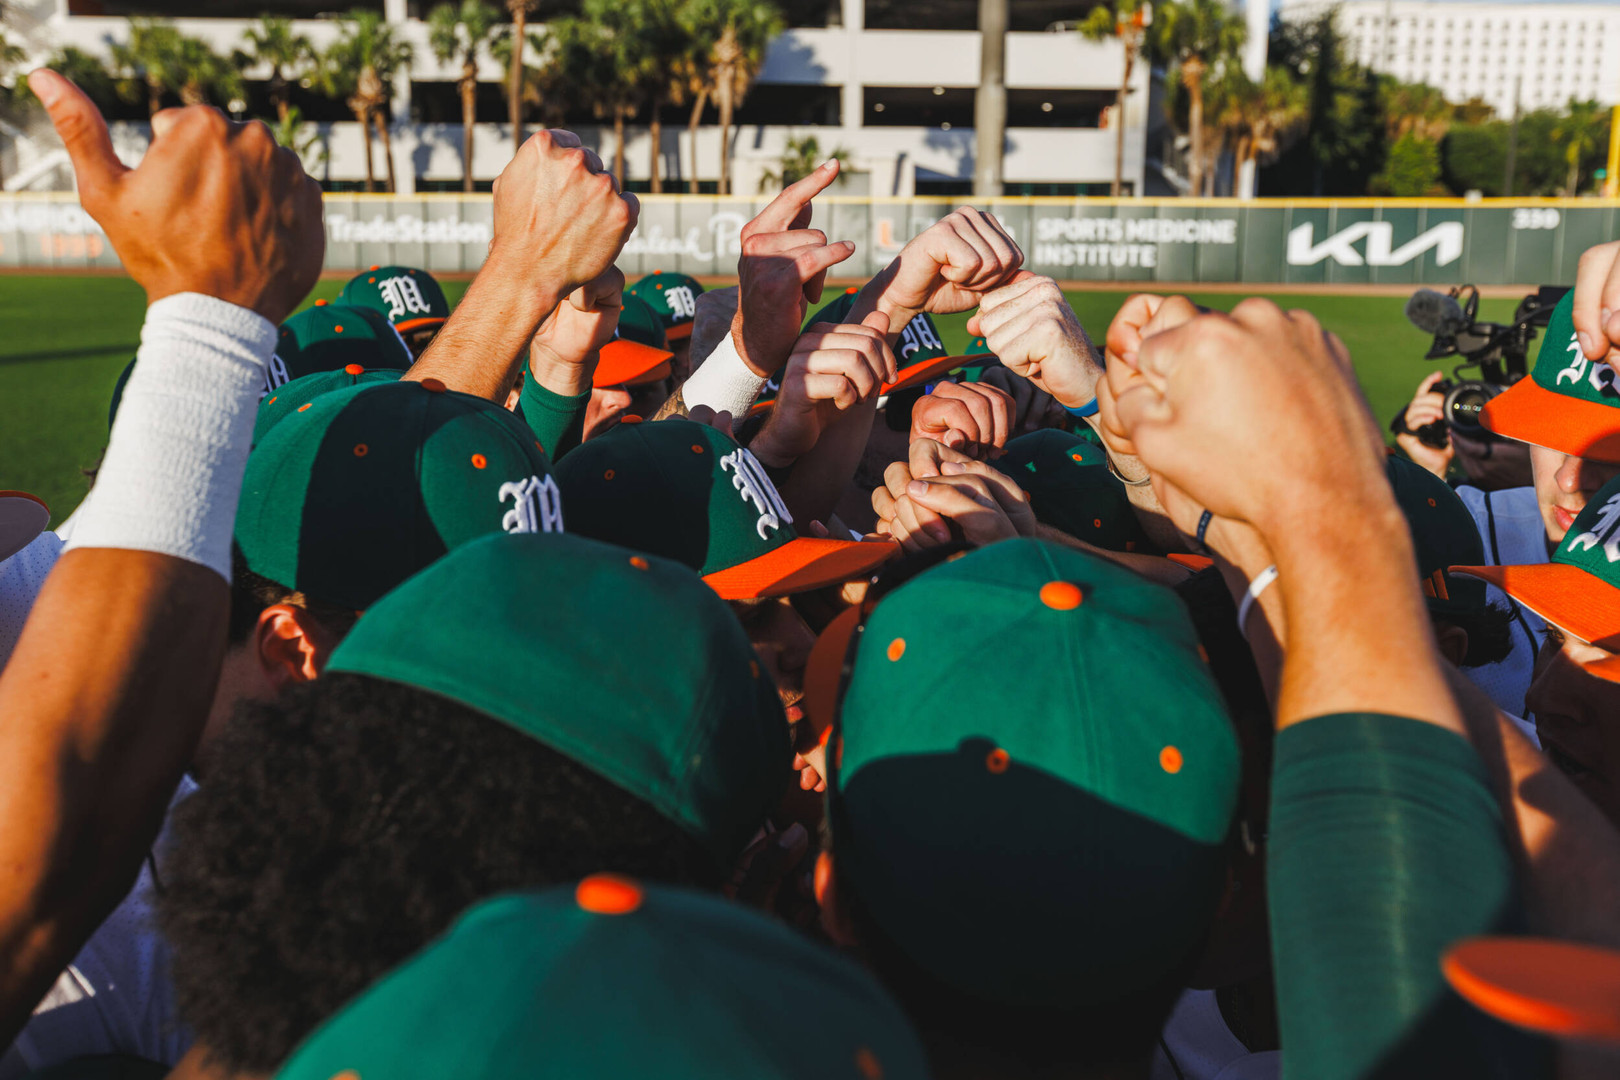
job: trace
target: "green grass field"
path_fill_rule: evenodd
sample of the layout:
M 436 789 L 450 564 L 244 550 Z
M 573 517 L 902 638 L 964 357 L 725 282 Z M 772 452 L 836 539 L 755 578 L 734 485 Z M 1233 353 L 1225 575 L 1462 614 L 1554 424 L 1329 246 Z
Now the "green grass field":
M 58 523 L 77 506 L 87 488 L 81 469 L 95 462 L 105 445 L 109 398 L 118 374 L 137 349 L 145 296 L 131 280 L 122 277 L 0 276 L 0 489 L 28 490 L 47 500 Z M 1345 341 L 1352 353 L 1363 386 L 1381 422 L 1387 422 L 1433 365 L 1421 361 L 1429 341 L 1403 319 L 1401 298 L 1265 293 L 1283 306 L 1307 308 Z M 1069 298 L 1085 325 L 1098 339 L 1127 294 L 1122 292 L 1070 292 Z M 938 319 L 945 345 L 955 353 L 967 345 L 966 315 Z M 1486 300 L 1480 314 L 1486 318 L 1506 318 L 1514 307 L 1511 300 Z M 335 297 L 342 283 L 338 278 L 321 281 L 309 300 Z M 1193 294 L 1196 301 L 1228 309 L 1238 296 Z M 452 303 L 460 299 L 465 282 L 445 282 Z

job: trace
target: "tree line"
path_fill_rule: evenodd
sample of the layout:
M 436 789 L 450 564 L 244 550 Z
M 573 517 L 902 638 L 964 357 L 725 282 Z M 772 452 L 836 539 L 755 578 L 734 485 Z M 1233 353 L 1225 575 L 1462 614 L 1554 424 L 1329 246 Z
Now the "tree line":
M 614 170 L 622 185 L 625 178 L 624 139 L 626 125 L 639 114 L 651 116 L 650 189 L 663 192 L 661 112 L 665 106 L 687 106 L 692 161 L 704 110 L 713 105 L 721 125 L 720 192 L 728 191 L 731 126 L 771 42 L 786 26 L 780 10 L 769 0 L 583 0 L 577 13 L 531 24 L 539 0 L 505 0 L 501 8 L 485 0 L 450 0 L 432 8 L 427 19 L 429 47 L 439 63 L 459 64 L 458 90 L 463 120 L 463 190 L 475 190 L 472 169 L 479 65 L 486 56 L 503 67 L 513 146 L 522 142 L 527 121 L 559 127 L 565 116 L 588 113 L 616 132 Z M 272 116 L 266 116 L 279 141 L 305 155 L 317 152 L 316 139 L 293 99 L 294 86 L 345 103 L 364 135 L 366 191 L 375 191 L 374 140 L 382 145 L 385 191 L 397 190 L 390 138 L 391 83 L 412 64 L 414 50 L 377 11 L 357 8 L 335 18 L 338 36 L 322 51 L 288 19 L 263 15 L 228 56 L 164 20 L 131 18 L 126 38 L 112 44 L 108 60 L 68 46 L 46 61 L 101 102 L 145 103 L 150 115 L 171 101 L 215 104 L 238 116 L 248 112 L 244 68 L 268 69 Z M 0 33 L 0 78 L 20 70 L 24 52 Z M 13 108 L 28 107 L 26 82 L 16 77 L 3 102 Z

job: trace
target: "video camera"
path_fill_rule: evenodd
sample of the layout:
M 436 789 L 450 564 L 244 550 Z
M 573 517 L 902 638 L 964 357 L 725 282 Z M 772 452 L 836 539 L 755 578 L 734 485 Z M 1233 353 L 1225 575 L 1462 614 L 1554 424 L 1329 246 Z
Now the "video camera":
M 1539 328 L 1547 325 L 1553 310 L 1569 287 L 1543 286 L 1520 301 L 1510 325 L 1476 320 L 1481 295 L 1476 286 L 1464 285 L 1444 293 L 1420 288 L 1405 304 L 1405 315 L 1414 326 L 1434 337 L 1424 359 L 1435 360 L 1451 356 L 1462 356 L 1450 379 L 1437 382 L 1431 390 L 1444 395 L 1443 419 L 1409 431 L 1426 445 L 1442 450 L 1448 443 L 1448 427 L 1478 441 L 1490 442 L 1496 437 L 1480 425 L 1480 413 L 1488 401 L 1528 373 L 1528 352 Z M 1390 425 L 1395 434 L 1407 433 L 1404 406 Z M 1462 378 L 1464 370 L 1479 367 L 1479 378 Z

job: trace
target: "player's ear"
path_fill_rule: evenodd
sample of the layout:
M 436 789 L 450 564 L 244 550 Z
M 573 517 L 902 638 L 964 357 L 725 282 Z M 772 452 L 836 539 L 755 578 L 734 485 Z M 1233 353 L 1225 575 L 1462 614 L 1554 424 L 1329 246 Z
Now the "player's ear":
M 276 604 L 261 612 L 255 631 L 254 641 L 261 667 L 272 689 L 279 693 L 289 685 L 313 680 L 320 674 L 338 641 L 307 609 L 292 604 Z
M 1460 667 L 1467 654 L 1469 645 L 1469 636 L 1467 630 L 1462 627 L 1450 624 L 1436 625 L 1435 632 L 1437 645 L 1442 657 L 1454 666 Z
M 823 850 L 818 856 L 814 872 L 814 890 L 820 909 L 823 928 L 835 944 L 844 947 L 855 946 L 856 940 L 846 909 L 840 904 L 832 852 Z

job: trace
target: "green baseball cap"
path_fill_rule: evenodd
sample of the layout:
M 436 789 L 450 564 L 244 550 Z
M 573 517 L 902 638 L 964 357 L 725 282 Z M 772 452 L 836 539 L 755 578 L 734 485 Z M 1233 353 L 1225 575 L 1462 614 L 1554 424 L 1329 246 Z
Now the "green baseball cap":
M 1121 482 L 1108 470 L 1105 451 L 1074 434 L 1049 428 L 1008 441 L 1003 456 L 990 464 L 1017 482 L 1030 495 L 1030 505 L 1037 519 L 1085 542 L 1110 551 L 1132 551 L 1145 537 Z
M 593 388 L 606 388 L 660 379 L 659 369 L 671 361 L 674 355 L 668 348 L 662 323 L 659 317 L 646 302 L 626 292 L 622 298 L 623 305 L 613 339 L 603 346 L 593 380 Z
M 362 674 L 415 687 L 460 702 L 549 746 L 651 805 L 703 844 L 727 871 L 783 794 L 792 757 L 787 725 L 774 683 L 762 670 L 746 634 L 727 606 L 684 566 L 575 536 L 494 534 L 465 544 L 403 583 L 368 610 L 332 656 L 328 670 Z
M 483 399 L 445 390 L 435 382 L 364 383 L 307 400 L 267 431 L 248 458 L 234 536 L 251 572 L 322 600 L 360 610 L 452 548 L 490 532 L 552 532 L 563 530 L 560 498 L 546 458 L 526 425 L 511 413 Z
M 1445 482 L 1414 462 L 1392 454 L 1387 460 L 1386 473 L 1400 508 L 1407 521 L 1416 555 L 1421 585 L 1428 610 L 1438 616 L 1477 613 L 1488 606 L 1486 585 L 1478 579 L 1451 574 L 1450 567 L 1461 564 L 1474 565 L 1485 563 L 1483 542 L 1473 518 L 1464 503 Z
M 574 532 L 676 560 L 696 570 L 723 599 L 747 599 L 787 595 L 847 581 L 867 574 L 900 551 L 895 543 L 802 537 L 794 530 L 791 515 L 761 464 L 733 439 L 711 427 L 681 418 L 649 423 L 624 423 L 576 448 L 558 462 L 556 472 Z
M 706 291 L 695 278 L 685 274 L 656 270 L 635 283 L 627 292 L 647 303 L 660 319 L 667 341 L 685 340 L 691 336 L 697 298 Z
M 358 364 L 352 364 L 338 371 L 320 372 L 294 379 L 280 387 L 260 402 L 253 435 L 253 446 L 262 441 L 268 431 L 288 415 L 294 413 L 323 394 L 365 383 L 396 382 L 402 373 L 396 369 L 367 371 Z
M 266 396 L 291 380 L 319 372 L 343 370 L 352 364 L 367 370 L 396 369 L 403 371 L 412 365 L 411 354 L 396 330 L 379 313 L 366 308 L 318 301 L 316 305 L 294 315 L 281 325 L 275 350 L 266 368 Z
M 1585 458 L 1620 464 L 1620 386 L 1615 386 L 1616 371 L 1609 361 L 1590 362 L 1581 350 L 1572 321 L 1574 294 L 1572 289 L 1554 308 L 1533 372 L 1486 403 L 1481 413 L 1481 424 L 1499 435 Z
M 760 914 L 715 897 L 596 874 L 576 886 L 505 894 L 471 907 L 445 935 L 373 985 L 315 1032 L 277 1074 L 279 1080 L 443 1080 L 500 1080 L 537 1076 L 632 1080 L 922 1080 L 929 1075 L 922 1048 L 896 1003 L 858 966 Z
M 836 870 L 886 937 L 918 967 L 962 993 L 1006 1005 L 1057 1008 L 1101 1002 L 1156 986 L 1199 949 L 1222 890 L 1227 839 L 1241 778 L 1238 743 L 1185 608 L 1174 593 L 1104 559 L 1037 539 L 1014 539 L 988 546 L 927 571 L 881 599 L 860 624 L 835 621 L 816 646 L 816 654 L 852 657 L 833 720 L 828 802 Z M 805 688 L 812 715 L 839 695 L 809 691 L 831 668 L 813 653 Z
M 1552 624 L 1577 637 L 1610 652 L 1620 652 L 1620 477 L 1613 478 L 1593 495 L 1557 547 L 1548 563 L 1516 566 L 1452 565 L 1451 572 L 1471 575 L 1490 582 Z
M 440 327 L 450 316 L 450 306 L 440 285 L 428 271 L 404 266 L 373 266 L 346 282 L 337 303 L 361 307 L 382 314 L 401 334 L 419 329 Z

